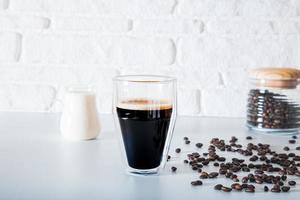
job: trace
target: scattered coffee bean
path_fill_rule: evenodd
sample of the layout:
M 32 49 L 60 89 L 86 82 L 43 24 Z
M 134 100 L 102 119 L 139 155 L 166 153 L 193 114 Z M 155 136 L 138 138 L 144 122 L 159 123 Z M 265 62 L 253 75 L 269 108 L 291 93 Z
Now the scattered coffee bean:
M 190 139 L 187 137 L 182 138 L 186 141 Z
M 200 148 L 204 145 L 201 143 L 197 143 L 194 145 L 198 148 Z
M 290 145 L 291 144 L 295 144 L 296 142 L 296 140 L 289 140 Z
M 291 186 L 295 186 L 296 184 L 296 182 L 294 181 L 288 181 L 288 184 Z
M 176 172 L 177 170 L 177 168 L 173 166 L 171 168 L 172 172 Z
M 300 150 L 300 146 L 299 146 L 295 148 L 297 149 L 295 150 Z
M 280 185 L 275 185 L 273 186 L 275 187 L 271 188 L 271 192 L 278 193 L 282 192 L 281 191 L 280 187 L 278 186 Z
M 251 157 L 250 158 L 249 160 L 253 162 L 257 161 L 258 160 L 258 156 L 255 155 Z
M 220 174 L 216 172 L 212 172 L 208 174 L 208 177 L 211 178 L 215 178 Z
M 286 181 L 287 180 L 287 176 L 286 175 L 282 175 L 281 178 L 281 180 Z
M 195 180 L 197 181 L 193 181 L 192 180 L 191 185 L 195 186 L 199 186 L 203 184 L 201 180 Z
M 248 140 L 252 140 L 252 137 L 251 136 L 247 136 L 246 139 Z
M 255 186 L 248 183 L 261 184 L 273 184 L 273 187 L 264 186 L 263 188 L 265 192 L 270 190 L 275 193 L 280 192 L 287 192 L 290 190 L 290 186 L 296 185 L 297 182 L 289 181 L 287 175 L 292 176 L 300 176 L 300 170 L 297 168 L 300 167 L 300 155 L 291 152 L 283 153 L 279 153 L 271 149 L 269 144 L 258 143 L 258 144 L 249 143 L 245 146 L 237 143 L 238 139 L 233 136 L 227 144 L 224 139 L 212 138 L 208 147 L 208 151 L 201 154 L 197 152 L 187 154 L 187 158 L 184 163 L 189 163 L 191 169 L 197 171 L 199 174 L 200 179 L 217 178 L 219 174 L 224 176 L 234 182 L 231 186 L 231 188 L 219 184 L 215 186 L 215 190 L 221 190 L 225 192 L 229 192 L 232 190 L 250 192 L 255 192 Z M 217 151 L 235 152 L 249 158 L 250 164 L 244 161 L 248 159 L 233 158 L 229 161 L 225 162 L 227 158 L 219 156 Z M 203 167 L 211 165 L 215 166 L 218 170 L 209 173 L 202 171 Z M 238 183 L 239 181 L 237 174 L 240 172 L 248 172 L 248 175 L 241 178 L 242 184 Z M 196 142 L 195 147 L 202 148 L 204 144 L 198 145 Z M 190 183 L 195 186 L 198 184 L 195 180 Z M 285 151 L 291 150 L 289 147 L 284 147 Z M 284 181 L 287 181 L 289 186 L 285 186 Z M 192 142 L 187 138 L 185 141 Z M 272 172 L 272 175 L 267 174 Z
M 282 192 L 287 192 L 291 189 L 290 188 L 289 186 L 284 186 L 282 187 L 281 188 Z
M 217 190 L 221 190 L 223 186 L 222 184 L 218 184 L 214 186 L 214 189 Z
M 270 189 L 266 186 L 264 186 L 264 192 L 268 192 L 269 190 Z
M 243 189 L 242 187 L 239 183 L 235 183 L 231 185 L 231 188 L 235 190 L 240 191 Z
M 255 189 L 255 186 L 250 184 L 246 187 L 250 189 Z
M 249 179 L 247 178 L 249 177 L 243 177 L 242 179 L 242 183 L 247 183 Z
M 207 179 L 209 176 L 210 175 L 206 172 L 202 172 L 199 178 L 202 179 Z
M 203 156 L 206 156 L 204 157 L 208 156 L 208 153 L 203 153 Z
M 288 157 L 295 157 L 296 156 L 295 153 L 290 153 L 289 152 Z
M 226 160 L 226 158 L 224 157 L 220 157 L 216 159 L 220 162 L 225 162 Z
M 222 186 L 221 189 L 223 192 L 231 192 L 232 190 L 232 189 L 228 187 Z
M 293 159 L 293 161 L 300 161 L 300 156 L 295 156 Z
M 181 149 L 180 148 L 176 148 L 175 151 L 176 153 L 180 153 L 181 151 Z
M 172 158 L 171 157 L 169 154 L 167 157 L 167 161 L 168 161 Z
M 282 149 L 285 151 L 289 151 L 290 149 L 290 148 L 286 146 Z
M 190 142 L 191 141 L 187 140 L 186 139 L 185 144 L 190 144 Z
M 256 192 L 255 191 L 255 189 L 251 188 L 247 188 L 246 187 L 245 192 L 252 193 Z
M 237 178 L 233 178 L 232 181 L 235 182 L 239 182 L 239 179 Z
M 217 163 L 216 161 L 213 165 L 216 167 L 220 166 L 219 165 L 218 161 Z
M 257 174 L 262 174 L 265 173 L 261 170 L 255 170 L 254 173 Z

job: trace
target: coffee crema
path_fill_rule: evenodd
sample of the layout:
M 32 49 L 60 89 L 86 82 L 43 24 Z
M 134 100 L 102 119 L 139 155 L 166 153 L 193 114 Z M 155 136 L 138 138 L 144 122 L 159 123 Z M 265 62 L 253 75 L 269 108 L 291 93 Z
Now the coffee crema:
M 137 169 L 143 169 L 143 170 L 156 168 L 160 165 L 166 140 L 168 133 L 172 111 L 172 106 L 167 100 L 131 99 L 130 100 L 122 101 L 116 108 L 119 120 L 128 163 L 130 167 Z
M 172 107 L 172 105 L 168 100 L 160 99 L 159 100 L 155 99 L 151 100 L 147 99 L 130 99 L 120 102 L 117 106 L 118 108 L 122 108 L 130 110 L 160 110 L 171 109 Z

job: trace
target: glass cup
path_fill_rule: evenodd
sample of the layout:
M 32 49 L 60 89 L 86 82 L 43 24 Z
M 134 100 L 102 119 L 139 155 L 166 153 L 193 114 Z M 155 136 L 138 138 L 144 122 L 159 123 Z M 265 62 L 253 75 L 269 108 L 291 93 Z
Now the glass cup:
M 118 76 L 113 79 L 114 85 L 113 111 L 115 119 L 115 123 L 120 133 L 119 136 L 124 157 L 126 157 L 127 172 L 135 174 L 141 174 L 145 175 L 158 173 L 164 166 L 166 162 L 170 143 L 172 136 L 177 113 L 176 98 L 177 100 L 176 89 L 176 79 L 171 77 L 147 75 L 129 75 L 127 76 Z

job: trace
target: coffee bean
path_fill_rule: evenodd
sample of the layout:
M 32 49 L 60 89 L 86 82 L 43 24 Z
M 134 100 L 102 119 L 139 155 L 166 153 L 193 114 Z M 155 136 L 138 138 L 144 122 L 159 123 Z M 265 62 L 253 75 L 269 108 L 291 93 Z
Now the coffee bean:
M 182 138 L 186 141 L 190 139 L 187 137 Z
M 253 162 L 258 160 L 258 156 L 255 155 L 251 157 L 250 158 L 249 160 Z
M 296 142 L 296 140 L 289 140 L 290 145 L 291 144 L 295 144 Z
M 204 145 L 201 143 L 197 143 L 194 145 L 198 148 L 200 148 Z
M 242 179 L 242 183 L 247 183 L 248 181 L 248 177 L 243 177 Z
M 225 162 L 226 160 L 226 158 L 224 157 L 219 157 L 217 160 L 220 162 Z
M 290 188 L 289 186 L 284 186 L 282 187 L 281 188 L 282 192 L 287 192 L 291 189 Z
M 214 189 L 217 190 L 221 190 L 223 186 L 222 184 L 218 184 L 214 186 Z
M 202 172 L 200 176 L 200 179 L 207 179 L 209 176 L 207 172 Z
M 280 180 L 278 184 L 281 186 L 283 186 L 285 184 L 281 181 Z
M 222 191 L 227 192 L 231 192 L 232 190 L 232 189 L 228 187 L 222 186 L 221 189 Z
M 192 180 L 191 185 L 195 186 L 199 186 L 203 184 L 201 180 L 195 180 L 197 181 L 193 181 Z
M 172 158 L 171 157 L 169 154 L 167 157 L 167 161 L 168 161 Z
M 297 136 L 295 135 L 291 137 L 294 139 L 297 139 Z
M 255 191 L 255 189 L 251 188 L 247 188 L 246 187 L 245 192 L 252 193 L 256 192 Z
M 176 148 L 175 151 L 176 153 L 180 153 L 181 151 L 181 149 L 180 148 Z
M 251 136 L 247 136 L 246 139 L 248 140 L 252 140 L 252 137 Z
M 215 162 L 213 165 L 216 167 L 220 166 L 219 165 L 219 163 Z
M 288 184 L 291 186 L 295 186 L 296 184 L 296 182 L 294 181 L 288 181 Z
M 209 164 L 209 160 L 205 160 L 201 163 L 206 166 L 207 165 Z
M 255 170 L 254 173 L 257 174 L 262 174 L 265 173 L 261 170 Z
M 255 189 L 255 186 L 250 184 L 248 184 L 247 188 L 250 189 Z
M 255 167 L 254 164 L 250 163 L 249 165 L 248 163 L 248 168 L 253 169 Z
M 171 168 L 172 172 L 176 172 L 177 170 L 177 168 L 173 166 Z
M 231 185 L 231 188 L 237 190 L 237 191 L 241 191 L 243 189 L 241 185 L 237 183 L 235 183 Z
M 278 186 L 280 185 L 274 185 L 272 189 L 271 187 L 271 192 L 278 193 L 282 192 L 281 191 L 280 187 Z
M 215 178 L 220 174 L 216 172 L 212 172 L 210 173 L 209 173 L 208 177 L 211 178 Z
M 287 176 L 286 175 L 282 175 L 281 178 L 281 180 L 286 181 L 287 180 Z
M 289 151 L 290 149 L 290 148 L 286 146 L 282 149 L 285 151 Z
M 300 146 L 299 146 L 295 148 L 297 149 L 295 150 L 300 150 Z
M 300 161 L 300 156 L 295 156 L 293 159 L 293 161 Z
M 197 166 L 198 168 L 202 168 L 203 166 L 203 165 L 198 163 Z
M 201 173 L 202 171 L 202 169 L 200 168 L 198 168 L 198 172 Z
M 295 153 L 290 153 L 289 152 L 288 157 L 295 157 L 296 156 Z
M 223 175 L 227 173 L 227 170 L 223 169 L 219 169 L 219 174 Z
M 184 160 L 184 163 L 187 164 L 188 162 L 188 160 Z
M 264 186 L 264 192 L 268 192 L 269 190 L 270 189 L 266 186 Z
M 185 144 L 190 144 L 190 142 L 191 141 L 187 140 L 186 139 Z
M 250 172 L 250 169 L 247 167 L 243 167 L 242 170 L 244 172 Z

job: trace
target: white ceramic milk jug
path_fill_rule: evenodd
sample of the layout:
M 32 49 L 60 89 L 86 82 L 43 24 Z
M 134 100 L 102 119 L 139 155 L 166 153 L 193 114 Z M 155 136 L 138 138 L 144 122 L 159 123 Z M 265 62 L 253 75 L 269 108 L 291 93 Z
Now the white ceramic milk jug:
M 61 132 L 62 136 L 66 139 L 73 140 L 86 140 L 93 139 L 97 137 L 100 131 L 100 124 L 97 111 L 96 104 L 96 95 L 94 91 L 91 87 L 87 86 L 72 86 L 67 89 L 64 100 L 64 106 L 61 118 L 60 125 Z

